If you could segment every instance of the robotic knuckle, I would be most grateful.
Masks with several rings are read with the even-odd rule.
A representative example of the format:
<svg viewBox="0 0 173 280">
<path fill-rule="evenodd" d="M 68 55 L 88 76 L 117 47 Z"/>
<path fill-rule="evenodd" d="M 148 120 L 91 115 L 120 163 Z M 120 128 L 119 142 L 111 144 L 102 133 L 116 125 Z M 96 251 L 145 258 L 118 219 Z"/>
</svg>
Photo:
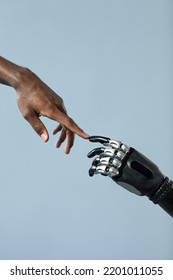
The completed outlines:
<svg viewBox="0 0 173 280">
<path fill-rule="evenodd" d="M 107 170 L 107 165 L 105 165 L 101 164 L 97 166 L 96 169 L 95 173 L 97 174 L 108 175 Z"/>
<path fill-rule="evenodd" d="M 110 148 L 105 148 L 103 152 L 103 154 L 107 155 L 111 157 L 112 156 L 114 156 L 115 150 L 114 150 Z"/>
</svg>

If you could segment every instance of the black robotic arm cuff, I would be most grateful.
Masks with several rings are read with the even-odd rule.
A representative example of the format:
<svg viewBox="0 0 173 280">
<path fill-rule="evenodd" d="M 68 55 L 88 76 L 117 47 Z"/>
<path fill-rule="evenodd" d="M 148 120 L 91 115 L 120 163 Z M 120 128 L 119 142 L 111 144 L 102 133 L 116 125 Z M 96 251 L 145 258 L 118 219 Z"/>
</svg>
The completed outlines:
<svg viewBox="0 0 173 280">
<path fill-rule="evenodd" d="M 159 187 L 157 191 L 149 198 L 154 204 L 158 204 L 162 202 L 162 201 L 166 199 L 167 196 L 169 196 L 169 194 L 173 189 L 173 181 L 172 181 L 168 179 L 170 178 L 166 177 Z"/>
</svg>

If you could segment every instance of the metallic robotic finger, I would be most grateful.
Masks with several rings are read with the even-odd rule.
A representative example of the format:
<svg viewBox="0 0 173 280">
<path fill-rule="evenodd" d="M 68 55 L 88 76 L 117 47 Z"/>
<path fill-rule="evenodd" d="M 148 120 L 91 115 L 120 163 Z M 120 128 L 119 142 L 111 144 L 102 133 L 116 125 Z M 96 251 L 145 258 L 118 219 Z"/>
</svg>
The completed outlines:
<svg viewBox="0 0 173 280">
<path fill-rule="evenodd" d="M 90 136 L 89 141 L 95 143 L 100 143 L 104 146 L 94 149 L 87 154 L 89 158 L 95 157 L 95 158 L 89 171 L 89 175 L 92 176 L 98 174 L 111 177 L 112 180 L 118 184 L 131 192 L 136 194 L 140 196 L 147 196 L 153 203 L 157 204 L 165 210 L 169 214 L 173 217 L 173 182 L 167 177 L 163 174 L 155 164 L 142 154 L 133 148 L 126 145 L 120 141 L 109 139 L 111 138 L 100 136 Z"/>
</svg>

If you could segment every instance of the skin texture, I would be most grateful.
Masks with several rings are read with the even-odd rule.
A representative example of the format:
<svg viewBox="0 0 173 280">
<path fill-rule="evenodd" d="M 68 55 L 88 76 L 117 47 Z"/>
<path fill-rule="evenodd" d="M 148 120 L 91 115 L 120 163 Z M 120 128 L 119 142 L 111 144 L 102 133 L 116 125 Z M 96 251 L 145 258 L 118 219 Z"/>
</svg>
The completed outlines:
<svg viewBox="0 0 173 280">
<path fill-rule="evenodd" d="M 13 87 L 16 91 L 17 103 L 20 111 L 23 116 L 30 124 L 43 141 L 46 142 L 49 140 L 49 134 L 46 127 L 40 119 L 41 116 L 43 116 L 58 122 L 59 123 L 53 132 L 54 135 L 59 132 L 60 132 L 59 138 L 56 144 L 56 146 L 58 149 L 65 140 L 66 140 L 65 152 L 67 155 L 70 151 L 74 143 L 75 134 L 85 139 L 89 139 L 89 135 L 82 130 L 74 121 L 73 119 L 69 117 L 62 98 L 58 95 L 50 88 L 34 73 L 30 70 L 26 68 L 17 65 L 11 62 L 0 56 L 0 83 Z"/>
</svg>

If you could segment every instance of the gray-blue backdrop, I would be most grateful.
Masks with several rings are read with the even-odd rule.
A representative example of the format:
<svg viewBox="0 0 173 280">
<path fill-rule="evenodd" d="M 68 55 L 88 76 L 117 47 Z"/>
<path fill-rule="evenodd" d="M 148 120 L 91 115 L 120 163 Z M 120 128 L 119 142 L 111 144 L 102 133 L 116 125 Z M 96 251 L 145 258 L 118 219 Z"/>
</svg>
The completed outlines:
<svg viewBox="0 0 173 280">
<path fill-rule="evenodd" d="M 172 26 L 173 2 L 169 0 L 47 0 L 0 0 L 0 51 L 1 55 L 19 64 L 30 68 L 63 98 L 70 116 L 90 134 L 101 134 L 120 140 L 138 149 L 155 162 L 166 175 L 173 179 L 172 137 L 173 133 L 172 118 L 172 106 L 173 32 Z M 88 172 L 91 162 L 85 155 L 96 146 L 77 137 L 75 145 L 70 155 L 65 155 L 63 149 L 57 151 L 54 146 L 57 137 L 52 136 L 49 142 L 44 144 L 18 111 L 14 89 L 0 85 L 0 125 L 1 129 L 0 146 L 0 259 L 169 259 L 173 258 L 173 219 L 161 209 L 153 204 L 146 198 L 133 195 L 114 183 L 110 179 L 101 176 L 89 177 Z M 53 121 L 43 119 L 51 132 L 56 125 Z"/>
</svg>

